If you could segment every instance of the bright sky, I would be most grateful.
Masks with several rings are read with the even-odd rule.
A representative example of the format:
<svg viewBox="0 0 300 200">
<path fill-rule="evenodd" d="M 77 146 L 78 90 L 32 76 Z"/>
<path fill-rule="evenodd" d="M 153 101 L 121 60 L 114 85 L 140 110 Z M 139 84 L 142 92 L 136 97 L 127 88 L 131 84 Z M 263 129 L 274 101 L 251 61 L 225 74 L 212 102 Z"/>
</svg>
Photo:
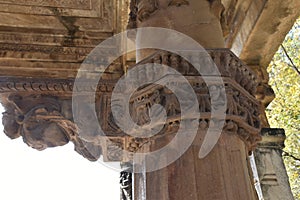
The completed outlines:
<svg viewBox="0 0 300 200">
<path fill-rule="evenodd" d="M 0 199 L 3 200 L 88 200 L 116 200 L 120 199 L 119 184 L 119 172 L 110 169 L 97 162 L 93 163 L 86 160 L 73 150 L 73 143 L 66 146 L 52 149 L 47 149 L 41 152 L 32 149 L 22 142 L 21 138 L 15 140 L 11 140 L 3 134 L 2 117 L 3 107 L 0 105 L 0 162 Z"/>
</svg>

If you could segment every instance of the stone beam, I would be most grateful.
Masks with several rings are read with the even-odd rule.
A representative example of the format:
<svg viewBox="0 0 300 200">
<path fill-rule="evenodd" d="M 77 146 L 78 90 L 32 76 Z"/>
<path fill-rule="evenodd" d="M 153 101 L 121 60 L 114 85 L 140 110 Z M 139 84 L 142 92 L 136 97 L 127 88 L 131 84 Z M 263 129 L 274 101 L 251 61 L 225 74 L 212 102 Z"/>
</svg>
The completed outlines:
<svg viewBox="0 0 300 200">
<path fill-rule="evenodd" d="M 263 1 L 259 0 L 252 0 L 248 10 L 245 13 L 245 17 L 239 28 L 238 32 L 232 42 L 227 43 L 227 47 L 231 48 L 233 52 L 249 65 L 257 65 L 266 68 L 270 62 L 278 48 L 300 14 L 300 2 L 297 0 L 290 0 L 286 1 L 276 0 Z"/>
</svg>

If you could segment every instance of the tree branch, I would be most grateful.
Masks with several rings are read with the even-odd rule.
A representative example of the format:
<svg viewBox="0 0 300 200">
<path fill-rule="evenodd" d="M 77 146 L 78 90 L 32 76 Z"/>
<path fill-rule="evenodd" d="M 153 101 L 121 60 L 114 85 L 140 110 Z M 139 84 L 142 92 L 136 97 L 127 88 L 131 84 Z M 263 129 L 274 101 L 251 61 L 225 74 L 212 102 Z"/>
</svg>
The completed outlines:
<svg viewBox="0 0 300 200">
<path fill-rule="evenodd" d="M 281 91 L 280 91 L 276 81 L 274 81 L 274 84 L 277 91 L 279 95 L 283 98 L 285 97 L 281 94 Z M 273 65 L 277 68 L 277 66 L 274 60 L 274 57 L 272 60 Z M 280 105 L 283 109 L 285 106 L 279 101 L 277 101 Z"/>
<path fill-rule="evenodd" d="M 284 155 L 282 156 L 287 156 L 294 159 L 294 160 L 299 161 L 300 161 L 300 158 L 298 158 L 291 154 L 283 150 Z"/>
<path fill-rule="evenodd" d="M 291 64 L 291 66 L 298 74 L 299 75 L 300 75 L 300 71 L 299 70 L 296 66 L 291 58 L 288 53 L 284 46 L 281 44 L 281 48 L 282 48 L 285 54 L 289 60 Z"/>
</svg>

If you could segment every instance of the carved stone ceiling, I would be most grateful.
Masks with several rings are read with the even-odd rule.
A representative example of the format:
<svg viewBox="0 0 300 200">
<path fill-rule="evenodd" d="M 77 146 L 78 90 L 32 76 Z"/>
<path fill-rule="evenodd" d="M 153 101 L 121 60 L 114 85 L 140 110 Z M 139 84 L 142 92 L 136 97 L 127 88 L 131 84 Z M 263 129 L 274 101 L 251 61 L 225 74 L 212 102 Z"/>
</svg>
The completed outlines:
<svg viewBox="0 0 300 200">
<path fill-rule="evenodd" d="M 76 76 L 76 70 L 89 52 L 102 41 L 117 32 L 122 31 L 123 23 L 128 21 L 122 17 L 127 18 L 128 12 L 128 0 L 66 0 L 62 1 L 52 0 L 0 0 L 0 65 L 1 69 L 0 74 L 5 76 L 54 77 L 64 78 Z"/>
</svg>

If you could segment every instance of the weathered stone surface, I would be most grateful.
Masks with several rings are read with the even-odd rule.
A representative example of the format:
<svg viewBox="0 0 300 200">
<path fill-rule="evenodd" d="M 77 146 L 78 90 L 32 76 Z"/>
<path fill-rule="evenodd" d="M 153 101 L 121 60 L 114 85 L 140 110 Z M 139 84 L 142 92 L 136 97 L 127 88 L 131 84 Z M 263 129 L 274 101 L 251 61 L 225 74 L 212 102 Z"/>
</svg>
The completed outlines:
<svg viewBox="0 0 300 200">
<path fill-rule="evenodd" d="M 38 76 L 62 78 L 75 77 L 78 67 L 73 62 L 80 63 L 89 51 L 100 42 L 117 32 L 125 29 L 128 17 L 129 0 L 118 1 L 96 0 L 58 2 L 54 1 L 23 1 L 25 2 L 2 0 L 0 8 L 1 19 L 0 24 L 0 41 L 2 49 L 0 51 L 1 69 L 2 75 L 19 76 Z M 159 11 L 155 12 L 148 20 L 143 20 L 137 25 L 145 26 L 153 21 L 159 26 L 174 28 L 193 37 L 206 47 L 220 47 L 224 45 L 221 38 L 222 33 L 218 24 L 221 20 L 223 32 L 226 36 L 226 46 L 231 48 L 249 64 L 254 64 L 263 68 L 267 65 L 275 51 L 296 18 L 299 14 L 297 1 L 295 0 L 289 2 L 273 1 L 267 4 L 263 1 L 248 0 L 244 1 L 228 0 L 203 2 L 185 1 L 160 1 L 155 4 L 160 4 Z M 190 7 L 199 7 L 196 12 L 199 15 L 196 22 L 206 34 L 200 34 L 202 39 L 193 36 L 186 27 Z M 130 27 L 135 27 L 137 24 L 136 17 L 138 13 L 136 1 L 131 1 L 133 11 L 131 15 Z M 180 16 L 185 26 L 173 25 L 169 22 L 176 20 L 176 16 Z M 273 13 L 277 13 L 275 20 L 265 23 Z M 271 29 L 264 25 L 277 26 L 276 31 L 273 35 Z M 170 12 L 169 17 L 164 16 L 160 17 L 160 12 Z M 61 50 L 75 53 L 71 55 L 61 54 Z M 57 73 L 58 69 L 53 69 L 52 65 L 60 65 L 60 73 Z M 205 18 L 210 21 L 210 28 L 206 28 Z M 47 74 L 39 72 L 50 67 Z M 28 59 L 32 62 L 41 62 L 36 64 L 28 63 Z M 78 50 L 69 50 L 70 47 L 78 48 Z M 265 60 L 258 61 L 258 55 Z M 205 7 L 210 7 L 210 14 L 208 11 Z M 199 23 L 200 17 L 204 23 Z M 58 51 L 58 47 L 65 47 Z M 68 65 L 75 66 L 70 69 Z M 39 49 L 36 45 L 42 45 Z M 147 6 L 146 2 L 141 5 Z M 263 40 L 267 41 L 258 43 Z M 82 47 L 90 47 L 85 49 Z"/>
</svg>

